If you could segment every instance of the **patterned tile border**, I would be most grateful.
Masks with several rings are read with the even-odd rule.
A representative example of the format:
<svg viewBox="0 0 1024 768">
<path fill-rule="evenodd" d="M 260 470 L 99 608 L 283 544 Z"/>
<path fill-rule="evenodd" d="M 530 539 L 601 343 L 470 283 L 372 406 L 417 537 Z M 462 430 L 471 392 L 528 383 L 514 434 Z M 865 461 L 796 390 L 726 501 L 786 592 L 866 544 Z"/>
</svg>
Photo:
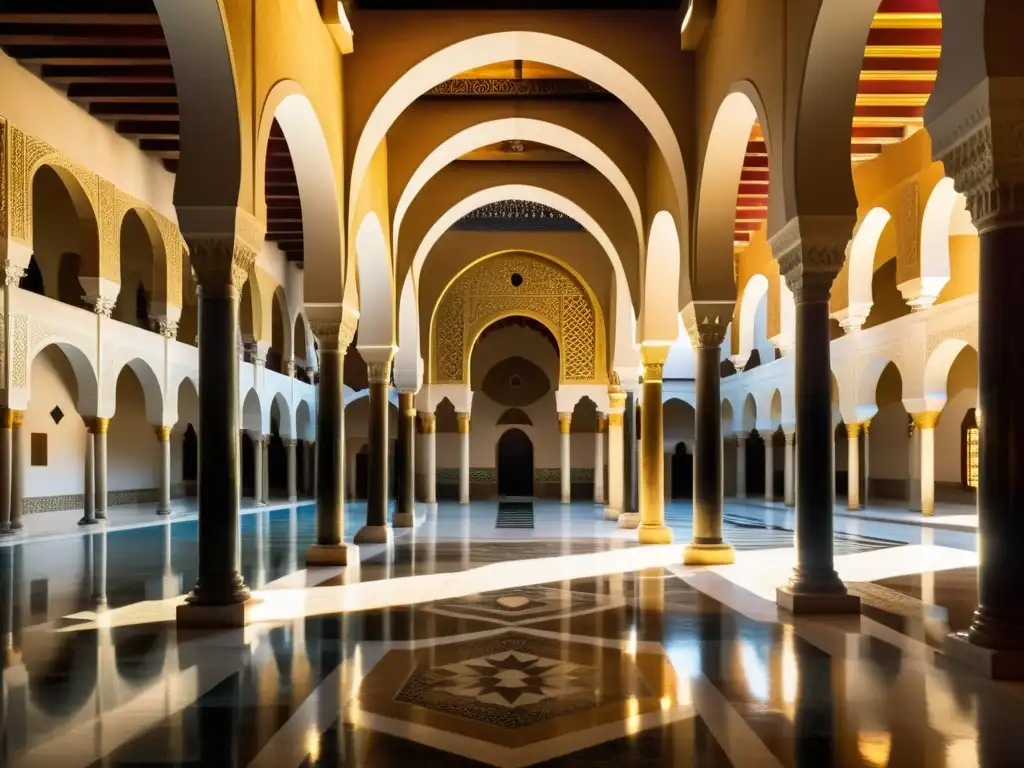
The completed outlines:
<svg viewBox="0 0 1024 768">
<path fill-rule="evenodd" d="M 68 494 L 62 495 L 27 497 L 23 501 L 23 514 L 32 514 L 61 511 L 72 509 L 79 509 L 84 507 L 84 494 Z M 159 489 L 133 489 L 108 492 L 108 507 L 129 504 L 156 503 L 159 499 Z M 195 483 L 179 483 L 172 487 L 172 497 L 176 498 L 188 495 L 187 490 Z"/>
</svg>

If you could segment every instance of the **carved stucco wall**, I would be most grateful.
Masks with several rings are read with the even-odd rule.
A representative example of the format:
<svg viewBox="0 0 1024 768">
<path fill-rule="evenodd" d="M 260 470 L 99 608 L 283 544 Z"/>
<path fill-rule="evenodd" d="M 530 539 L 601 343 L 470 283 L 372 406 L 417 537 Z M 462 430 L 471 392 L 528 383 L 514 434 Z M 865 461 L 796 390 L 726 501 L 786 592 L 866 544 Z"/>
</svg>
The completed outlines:
<svg viewBox="0 0 1024 768">
<path fill-rule="evenodd" d="M 589 287 L 568 268 L 548 258 L 525 253 L 506 253 L 487 257 L 476 262 L 459 275 L 442 294 L 432 318 L 431 339 L 431 380 L 435 383 L 466 383 L 469 379 L 469 363 L 473 345 L 482 331 L 497 320 L 516 315 L 531 317 L 547 326 L 557 340 L 560 353 L 560 383 L 605 383 L 607 379 L 605 360 L 605 326 L 600 307 Z"/>
<path fill-rule="evenodd" d="M 97 234 L 96 253 L 82 254 L 84 274 L 103 278 L 116 283 L 120 283 L 120 234 L 125 213 L 134 209 L 140 216 L 153 244 L 155 271 L 159 272 L 155 299 L 163 300 L 166 291 L 166 303 L 181 307 L 182 263 L 183 242 L 177 224 L 148 205 L 117 188 L 107 180 L 70 159 L 45 142 L 26 133 L 0 116 L 0 239 L 7 238 L 31 246 L 33 226 L 33 182 L 36 172 L 43 166 L 50 166 L 60 175 L 73 199 L 81 194 L 86 200 L 76 200 L 76 206 L 88 206 Z"/>
</svg>

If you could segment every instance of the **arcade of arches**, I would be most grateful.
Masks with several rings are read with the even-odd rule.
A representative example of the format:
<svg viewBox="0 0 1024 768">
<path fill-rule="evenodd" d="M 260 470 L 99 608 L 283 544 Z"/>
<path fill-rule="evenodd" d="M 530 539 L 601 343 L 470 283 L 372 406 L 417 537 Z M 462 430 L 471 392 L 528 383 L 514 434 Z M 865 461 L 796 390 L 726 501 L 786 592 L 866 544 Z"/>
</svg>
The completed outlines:
<svg viewBox="0 0 1024 768">
<path fill-rule="evenodd" d="M 155 516 L 198 516 L 194 588 L 172 608 L 180 626 L 240 626 L 260 619 L 240 552 L 246 513 L 308 502 L 310 522 L 293 565 L 357 575 L 363 558 L 390 553 L 451 513 L 470 531 L 481 514 L 550 533 L 541 510 L 562 516 L 560 539 L 582 529 L 653 558 L 673 545 L 672 567 L 742 569 L 747 553 L 737 515 L 796 534 L 769 598 L 791 614 L 859 613 L 874 597 L 843 559 L 841 521 L 856 519 L 927 531 L 961 525 L 976 533 L 977 613 L 938 644 L 950 656 L 995 677 L 1024 675 L 1020 494 L 1024 431 L 1017 389 L 1024 363 L 1014 352 L 1024 239 L 1024 61 L 1002 30 L 1022 28 L 1024 12 L 1011 2 L 938 0 L 647 0 L 631 3 L 502 3 L 493 11 L 452 0 L 426 11 L 410 0 L 274 3 L 251 0 L 85 0 L 73 15 L 59 0 L 37 0 L 0 9 L 0 253 L 5 271 L 0 322 L 0 548 L 37 536 L 110 530 Z M 943 29 L 963 30 L 956 46 L 943 45 Z"/>
</svg>

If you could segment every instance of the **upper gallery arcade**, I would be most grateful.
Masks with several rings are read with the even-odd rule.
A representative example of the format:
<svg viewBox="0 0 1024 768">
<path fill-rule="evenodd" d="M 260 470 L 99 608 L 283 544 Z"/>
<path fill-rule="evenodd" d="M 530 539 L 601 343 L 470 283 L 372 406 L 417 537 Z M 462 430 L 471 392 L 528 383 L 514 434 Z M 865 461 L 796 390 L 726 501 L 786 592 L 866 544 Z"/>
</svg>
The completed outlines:
<svg viewBox="0 0 1024 768">
<path fill-rule="evenodd" d="M 88 520 L 124 499 L 192 493 L 218 514 L 200 518 L 200 582 L 190 601 L 197 609 L 245 603 L 234 539 L 241 495 L 316 496 L 319 524 L 309 563 L 346 563 L 341 521 L 346 493 L 368 499 L 358 542 L 388 541 L 393 527 L 412 524 L 413 501 L 513 493 L 593 498 L 643 543 L 666 543 L 665 496 L 693 495 L 696 536 L 682 555 L 691 562 L 728 562 L 733 551 L 721 537 L 723 496 L 762 493 L 796 504 L 800 533 L 795 576 L 779 601 L 798 610 L 804 597 L 847 597 L 832 565 L 829 515 L 838 488 L 853 509 L 877 493 L 929 513 L 938 496 L 981 488 L 982 523 L 999 532 L 1014 481 L 1003 427 L 978 431 L 981 406 L 1015 424 L 1006 378 L 1024 363 L 996 359 L 1019 267 L 985 253 L 1010 249 L 1021 223 L 1021 61 L 1012 38 L 1022 12 L 1013 0 L 634 0 L 630 2 L 415 2 L 411 0 L 90 0 L 6 2 L 0 16 L 0 250 L 5 276 L 0 377 L 0 527 L 33 510 L 83 506 Z M 997 615 L 979 633 L 999 631 Z"/>
</svg>

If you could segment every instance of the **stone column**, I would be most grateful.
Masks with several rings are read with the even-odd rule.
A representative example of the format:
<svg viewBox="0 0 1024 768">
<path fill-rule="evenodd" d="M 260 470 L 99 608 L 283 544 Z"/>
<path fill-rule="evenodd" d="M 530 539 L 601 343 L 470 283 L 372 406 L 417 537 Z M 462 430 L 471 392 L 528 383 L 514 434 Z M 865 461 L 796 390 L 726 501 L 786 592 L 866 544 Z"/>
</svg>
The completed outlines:
<svg viewBox="0 0 1024 768">
<path fill-rule="evenodd" d="M 795 506 L 794 480 L 794 472 L 795 432 L 791 431 L 784 431 L 785 444 L 784 465 L 784 499 L 786 506 Z"/>
<path fill-rule="evenodd" d="M 397 493 L 397 508 L 393 520 L 393 526 L 397 528 L 413 527 L 415 523 L 415 468 L 416 411 L 414 401 L 415 392 L 399 392 L 399 417 L 398 438 L 396 447 L 398 472 Z"/>
<path fill-rule="evenodd" d="M 456 413 L 459 437 L 460 449 L 459 478 L 459 503 L 468 504 L 470 500 L 470 428 L 471 422 L 470 413 Z"/>
<path fill-rule="evenodd" d="M 431 413 L 424 413 L 419 415 L 423 439 L 423 498 L 424 502 L 433 504 L 437 502 L 436 489 L 436 416 Z"/>
<path fill-rule="evenodd" d="M 860 500 L 860 466 L 859 443 L 860 423 L 846 423 L 848 442 L 847 454 L 848 458 L 848 502 L 847 509 L 852 510 L 861 509 Z"/>
<path fill-rule="evenodd" d="M 305 553 L 307 566 L 348 566 L 348 548 L 343 540 L 346 473 L 354 468 L 355 462 L 347 463 L 344 426 L 343 375 L 345 355 L 354 335 L 357 319 L 354 314 L 343 308 L 335 308 L 326 315 L 319 315 L 311 308 L 307 308 L 312 331 L 318 340 L 320 365 L 317 389 L 317 416 L 313 462 L 314 497 L 316 502 L 316 540 Z"/>
<path fill-rule="evenodd" d="M 87 428 L 86 435 L 84 473 L 84 485 L 83 500 L 84 512 L 83 517 L 79 522 L 79 526 L 94 525 L 99 522 L 96 516 L 95 497 L 95 449 L 94 434 Z M 0 449 L 0 464 L 2 464 L 2 449 Z"/>
<path fill-rule="evenodd" d="M 667 544 L 672 542 L 672 531 L 665 525 L 664 510 L 664 437 L 662 396 L 663 392 L 663 366 L 668 354 L 668 347 L 643 346 L 640 352 L 644 363 L 642 420 L 641 433 L 640 512 L 639 542 L 646 544 Z"/>
<path fill-rule="evenodd" d="M 313 464 L 315 461 L 315 450 L 313 441 L 302 440 L 301 442 L 304 460 L 303 469 L 302 494 L 304 498 L 308 498 L 312 495 L 315 496 L 313 488 Z"/>
<path fill-rule="evenodd" d="M 607 426 L 607 416 L 598 415 L 594 439 L 594 470 L 593 474 L 594 500 L 595 504 L 603 504 L 605 500 L 604 475 L 605 460 L 604 455 L 604 437 Z"/>
<path fill-rule="evenodd" d="M 924 515 L 929 516 L 934 514 L 935 504 L 935 427 L 940 415 L 940 411 L 929 411 L 912 414 L 918 436 L 920 489 L 919 496 L 920 501 L 919 509 Z"/>
<path fill-rule="evenodd" d="M 9 535 L 13 532 L 11 524 L 11 482 L 12 462 L 11 458 L 12 444 L 12 433 L 14 412 L 8 408 L 1 408 L 0 413 L 0 535 Z"/>
<path fill-rule="evenodd" d="M 11 528 L 14 532 L 23 528 L 24 471 L 25 463 L 25 449 L 23 425 L 24 411 L 14 409 L 11 436 L 12 441 L 11 460 Z"/>
<path fill-rule="evenodd" d="M 385 355 L 374 361 L 368 360 L 369 398 L 369 418 L 368 441 L 369 476 L 366 523 L 353 538 L 356 543 L 390 543 L 393 531 L 388 524 L 389 494 L 389 476 L 388 395 L 391 377 L 391 369 L 394 350 L 389 348 Z"/>
<path fill-rule="evenodd" d="M 564 504 L 570 503 L 571 499 L 571 423 L 572 413 L 558 412 L 560 460 L 560 501 Z"/>
<path fill-rule="evenodd" d="M 160 465 L 159 496 L 157 510 L 157 515 L 168 515 L 172 513 L 171 498 L 171 440 L 172 426 L 156 426 L 155 432 L 160 448 Z"/>
<path fill-rule="evenodd" d="M 108 495 L 108 487 L 107 436 L 110 418 L 97 417 L 94 421 L 92 426 L 95 442 L 95 476 L 96 518 L 104 521 L 107 517 Z"/>
<path fill-rule="evenodd" d="M 263 463 L 264 457 L 263 444 L 267 437 L 261 434 L 252 434 L 251 437 L 253 444 L 253 472 L 254 502 L 255 506 L 261 507 L 266 505 L 266 500 L 264 496 L 263 471 Z"/>
<path fill-rule="evenodd" d="M 764 446 L 765 486 L 765 501 L 771 503 L 774 501 L 774 456 L 773 433 L 766 431 L 763 442 Z"/>
<path fill-rule="evenodd" d="M 870 420 L 865 420 L 862 425 L 863 431 L 863 438 L 862 442 L 863 446 L 862 467 L 862 480 L 861 507 L 866 509 L 869 505 L 870 485 Z"/>
<path fill-rule="evenodd" d="M 746 499 L 746 441 L 748 437 L 748 433 L 740 432 L 735 433 L 736 443 L 736 499 Z"/>
<path fill-rule="evenodd" d="M 625 406 L 626 396 L 622 389 L 618 374 L 613 372 L 610 377 L 609 393 L 608 434 L 608 501 L 605 512 L 605 520 L 617 521 L 624 510 L 624 438 L 623 411 Z"/>
<path fill-rule="evenodd" d="M 636 396 L 634 391 L 627 391 L 625 395 L 623 418 L 623 504 L 622 511 L 618 518 L 618 527 L 625 529 L 634 529 L 640 526 L 640 515 L 638 511 L 637 485 L 636 414 Z"/>
<path fill-rule="evenodd" d="M 264 436 L 262 444 L 263 462 L 263 498 L 264 502 L 269 503 L 271 498 L 270 495 L 269 468 L 269 450 L 270 434 Z"/>
<path fill-rule="evenodd" d="M 298 497 L 297 486 L 297 458 L 296 454 L 297 440 L 293 438 L 283 440 L 286 451 L 287 471 L 287 499 L 291 502 L 297 501 Z"/>
<path fill-rule="evenodd" d="M 721 401 L 720 346 L 725 329 L 718 318 L 731 318 L 731 312 L 713 313 L 700 306 L 690 306 L 684 313 L 691 338 L 695 340 L 696 371 L 695 384 L 696 403 L 695 416 L 695 432 L 696 442 L 693 452 L 694 493 L 693 539 L 684 550 L 684 564 L 721 564 L 734 562 L 734 549 L 723 540 L 724 494 L 724 451 L 722 431 Z"/>
<path fill-rule="evenodd" d="M 829 299 L 832 282 L 845 260 L 845 248 L 854 220 L 808 217 L 792 219 L 772 240 L 774 255 L 794 296 L 796 320 L 795 330 L 796 342 L 794 370 L 797 432 L 800 436 L 797 459 L 795 531 L 796 563 L 789 584 L 777 592 L 779 606 L 796 613 L 859 613 L 860 599 L 848 594 L 834 567 L 834 488 L 829 315 Z"/>
<path fill-rule="evenodd" d="M 922 511 L 922 503 L 921 494 L 922 490 L 921 463 L 922 452 L 921 447 L 921 431 L 914 420 L 913 415 L 908 413 L 909 422 L 908 429 L 909 436 L 908 447 L 908 508 L 912 511 Z"/>
<path fill-rule="evenodd" d="M 263 243 L 262 224 L 241 209 L 232 211 L 225 222 L 223 208 L 194 211 L 178 207 L 199 286 L 199 376 L 202 383 L 199 394 L 199 455 L 198 506 L 203 511 L 198 520 L 198 579 L 184 606 L 178 607 L 177 620 L 182 626 L 240 626 L 246 624 L 249 592 L 240 573 L 239 532 L 240 495 L 239 458 L 240 449 L 239 362 L 237 351 L 239 301 L 241 289 Z M 185 222 L 200 226 L 190 234 Z"/>
</svg>

